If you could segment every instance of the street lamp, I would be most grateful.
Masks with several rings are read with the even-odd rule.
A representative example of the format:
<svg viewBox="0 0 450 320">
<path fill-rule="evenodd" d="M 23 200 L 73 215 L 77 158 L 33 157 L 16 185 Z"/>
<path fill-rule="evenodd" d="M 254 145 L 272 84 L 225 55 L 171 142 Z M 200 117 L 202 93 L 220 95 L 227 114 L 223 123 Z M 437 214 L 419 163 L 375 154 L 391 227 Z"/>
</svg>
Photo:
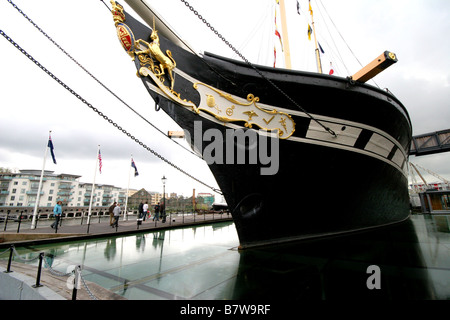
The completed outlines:
<svg viewBox="0 0 450 320">
<path fill-rule="evenodd" d="M 165 184 L 167 180 L 167 178 L 163 175 L 162 179 L 161 180 L 163 184 L 163 209 L 161 213 L 162 215 L 162 221 L 164 224 L 166 220 L 165 209 Z"/>
</svg>

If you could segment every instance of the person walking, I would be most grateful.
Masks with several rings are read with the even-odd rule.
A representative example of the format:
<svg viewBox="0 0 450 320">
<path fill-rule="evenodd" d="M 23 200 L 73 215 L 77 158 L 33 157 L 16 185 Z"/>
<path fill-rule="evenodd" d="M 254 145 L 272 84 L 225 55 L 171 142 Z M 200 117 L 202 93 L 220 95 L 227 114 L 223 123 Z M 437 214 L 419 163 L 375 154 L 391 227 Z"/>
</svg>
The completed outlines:
<svg viewBox="0 0 450 320">
<path fill-rule="evenodd" d="M 142 219 L 143 211 L 144 213 L 143 208 L 143 201 L 141 201 L 138 208 L 138 214 L 139 212 L 138 218 L 141 219 Z"/>
<path fill-rule="evenodd" d="M 118 202 L 114 202 L 109 208 L 110 222 L 110 226 L 114 225 L 113 224 L 114 218 L 114 213 L 113 211 L 117 203 Z"/>
<path fill-rule="evenodd" d="M 118 225 L 119 217 L 121 213 L 120 203 L 119 205 L 118 203 L 114 209 L 113 208 L 114 217 L 114 221 L 112 225 L 112 227 L 116 227 L 117 229 Z"/>
<path fill-rule="evenodd" d="M 55 221 L 51 224 L 51 228 L 58 228 L 58 224 L 60 220 L 62 213 L 62 201 L 58 201 L 56 205 L 54 207 L 53 211 L 55 219 Z"/>
<path fill-rule="evenodd" d="M 158 202 L 157 206 L 156 204 L 154 208 L 155 213 L 153 219 L 154 222 L 156 218 L 156 221 L 159 221 L 160 204 L 159 202 Z"/>
<path fill-rule="evenodd" d="M 149 207 L 147 202 L 147 200 L 143 206 L 143 220 L 144 222 L 148 213 L 148 209 Z"/>
</svg>

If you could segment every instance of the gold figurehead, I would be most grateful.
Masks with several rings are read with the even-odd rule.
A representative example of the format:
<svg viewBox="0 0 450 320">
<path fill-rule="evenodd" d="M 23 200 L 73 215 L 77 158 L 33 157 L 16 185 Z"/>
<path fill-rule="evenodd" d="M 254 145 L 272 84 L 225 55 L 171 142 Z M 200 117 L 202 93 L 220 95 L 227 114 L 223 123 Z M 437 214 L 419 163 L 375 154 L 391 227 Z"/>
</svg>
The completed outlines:
<svg viewBox="0 0 450 320">
<path fill-rule="evenodd" d="M 190 107 L 197 115 L 202 111 L 209 113 L 222 122 L 244 122 L 246 128 L 258 127 L 266 131 L 277 131 L 279 139 L 287 139 L 295 132 L 295 123 L 290 115 L 270 108 L 262 108 L 258 106 L 259 98 L 250 93 L 246 100 L 232 96 L 206 84 L 198 82 L 192 85 L 200 93 L 200 101 L 199 105 L 181 98 L 179 93 L 173 91 L 175 80 L 173 75 L 175 71 L 176 63 L 169 49 L 164 54 L 160 47 L 160 41 L 154 20 L 149 42 L 142 39 L 135 40 L 132 30 L 124 23 L 126 19 L 123 7 L 115 1 L 111 0 L 113 17 L 118 37 L 123 47 L 133 59 L 137 56 L 140 65 L 138 76 L 150 77 L 166 97 L 185 107 Z M 166 75 L 170 82 L 170 87 L 164 84 Z"/>
</svg>

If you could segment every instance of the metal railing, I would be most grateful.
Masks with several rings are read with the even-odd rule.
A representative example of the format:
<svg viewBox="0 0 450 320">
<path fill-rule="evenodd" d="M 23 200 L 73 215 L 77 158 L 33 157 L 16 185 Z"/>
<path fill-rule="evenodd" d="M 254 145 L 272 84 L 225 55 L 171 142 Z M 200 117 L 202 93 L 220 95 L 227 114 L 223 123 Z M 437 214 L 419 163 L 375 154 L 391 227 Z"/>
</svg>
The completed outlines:
<svg viewBox="0 0 450 320">
<path fill-rule="evenodd" d="M 25 258 L 20 255 L 12 244 L 10 248 L 0 252 L 0 256 L 1 256 L 9 251 L 9 257 L 6 271 L 3 272 L 8 273 L 14 272 L 11 269 L 12 261 L 14 257 L 18 260 L 22 262 L 29 263 L 39 259 L 37 272 L 36 277 L 36 281 L 34 285 L 31 286 L 34 288 L 38 288 L 44 286 L 41 282 L 42 268 L 43 261 L 48 270 L 53 276 L 62 277 L 69 277 L 66 281 L 67 284 L 71 283 L 72 295 L 72 300 L 77 300 L 77 295 L 78 289 L 80 289 L 82 284 L 88 295 L 90 299 L 95 300 L 99 300 L 91 291 L 87 285 L 85 279 L 83 278 L 81 265 L 74 266 L 73 270 L 69 272 L 64 273 L 52 268 L 44 257 L 48 257 L 54 260 L 54 256 L 51 254 L 47 254 L 44 252 L 40 252 L 37 256 L 30 258 Z"/>
</svg>

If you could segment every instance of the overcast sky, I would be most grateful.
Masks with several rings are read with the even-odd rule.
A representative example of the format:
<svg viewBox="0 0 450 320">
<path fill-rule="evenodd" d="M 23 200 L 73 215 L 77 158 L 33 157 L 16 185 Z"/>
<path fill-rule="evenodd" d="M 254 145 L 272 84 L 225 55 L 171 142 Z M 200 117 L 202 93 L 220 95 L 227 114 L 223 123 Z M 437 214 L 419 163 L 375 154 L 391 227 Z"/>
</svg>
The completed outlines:
<svg viewBox="0 0 450 320">
<path fill-rule="evenodd" d="M 162 191 L 161 176 L 168 177 L 166 191 L 190 196 L 194 187 L 198 193 L 212 191 L 177 171 L 144 149 L 91 110 L 78 99 L 42 71 L 1 36 L 0 41 L 0 167 L 15 169 L 41 169 L 49 131 L 52 130 L 57 166 L 48 157 L 45 170 L 80 175 L 83 182 L 92 182 L 97 153 L 97 144 L 101 148 L 103 163 L 102 174 L 96 174 L 96 182 L 127 188 L 131 153 L 141 175 L 130 178 L 130 188 Z M 386 50 L 394 51 L 400 61 L 375 78 L 376 86 L 387 88 L 399 98 L 409 111 L 415 135 L 450 128 L 450 70 L 450 0 L 399 1 L 323 0 L 312 1 L 319 40 L 325 52 L 323 59 L 324 71 L 328 72 L 331 61 L 338 76 L 346 77 L 358 71 L 360 67 L 353 53 L 364 66 Z M 134 65 L 119 44 L 111 16 L 104 4 L 97 0 L 46 0 L 36 1 L 14 0 L 15 4 L 77 61 L 134 109 L 165 132 L 180 129 L 165 113 L 155 111 L 154 104 L 135 73 Z M 213 187 L 218 186 L 205 163 L 167 139 L 128 109 L 69 59 L 32 25 L 6 0 L 0 0 L 0 28 L 32 56 L 81 96 L 151 148 L 184 170 Z M 273 65 L 273 47 L 277 40 L 273 35 L 273 0 L 218 1 L 210 0 L 189 0 L 190 4 L 252 62 Z M 155 1 L 155 6 L 183 38 L 199 51 L 208 51 L 234 58 L 233 52 L 223 45 L 190 11 L 180 0 Z M 306 34 L 309 17 L 306 0 L 300 0 L 300 16 L 296 10 L 296 0 L 286 0 L 289 19 L 289 33 L 293 69 L 315 71 L 314 53 Z M 450 179 L 450 152 L 436 155 L 409 158 L 410 160 Z M 341 63 L 333 42 L 338 43 L 339 52 L 346 65 Z M 276 66 L 283 67 L 283 60 L 279 51 Z M 340 34 L 344 37 L 353 54 L 343 44 Z M 438 181 L 434 177 L 424 174 L 428 181 Z M 325 19 L 329 13 L 333 21 Z M 282 24 L 277 21 L 279 31 Z M 341 34 L 336 33 L 334 24 Z"/>
</svg>

